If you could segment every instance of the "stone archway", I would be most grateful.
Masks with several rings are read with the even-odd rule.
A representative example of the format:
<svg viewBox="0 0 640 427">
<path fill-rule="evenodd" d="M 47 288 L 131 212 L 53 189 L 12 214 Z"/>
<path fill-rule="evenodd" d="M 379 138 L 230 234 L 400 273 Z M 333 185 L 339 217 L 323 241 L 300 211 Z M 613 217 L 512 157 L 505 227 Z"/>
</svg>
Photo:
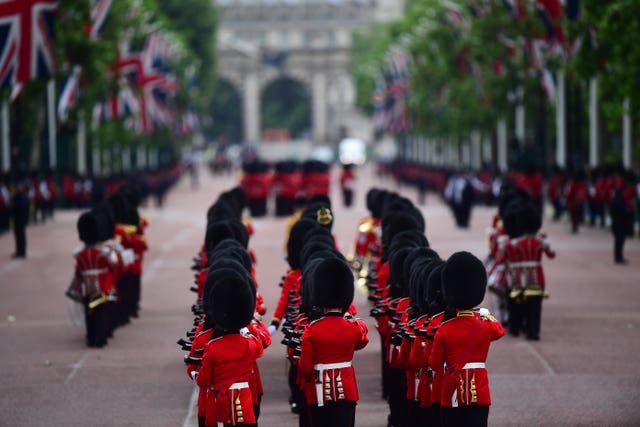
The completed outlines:
<svg viewBox="0 0 640 427">
<path fill-rule="evenodd" d="M 264 85 L 260 97 L 260 108 L 261 128 L 263 132 L 268 129 L 287 129 L 292 139 L 310 138 L 312 130 L 312 97 L 308 87 L 297 79 L 287 76 L 280 76 Z"/>
<path fill-rule="evenodd" d="M 218 140 L 222 143 L 237 143 L 244 140 L 244 116 L 242 95 L 233 82 L 224 78 L 219 78 L 216 87 L 209 109 L 211 119 L 210 123 L 205 123 L 204 130 L 205 136 L 211 140 Z"/>
</svg>

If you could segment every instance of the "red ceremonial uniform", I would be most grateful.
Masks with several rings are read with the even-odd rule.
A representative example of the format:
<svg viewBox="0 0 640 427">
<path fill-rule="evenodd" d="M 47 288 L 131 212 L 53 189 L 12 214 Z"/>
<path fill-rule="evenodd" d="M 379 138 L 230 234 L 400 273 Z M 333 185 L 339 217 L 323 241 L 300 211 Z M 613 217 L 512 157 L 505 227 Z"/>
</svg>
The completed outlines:
<svg viewBox="0 0 640 427">
<path fill-rule="evenodd" d="M 443 372 L 443 384 L 440 397 L 440 405 L 448 407 L 453 407 L 473 405 L 491 405 L 488 377 L 485 364 L 491 342 L 503 336 L 506 331 L 498 321 L 481 318 L 472 311 L 466 310 L 460 310 L 456 317 L 442 323 L 436 332 L 428 364 L 437 372 Z"/>
<path fill-rule="evenodd" d="M 301 353 L 298 365 L 299 372 L 305 383 L 304 392 L 308 404 L 322 406 L 327 403 L 342 401 L 357 401 L 359 397 L 355 374 L 352 364 L 353 353 L 365 347 L 368 342 L 368 328 L 363 320 L 345 316 L 341 313 L 330 312 L 319 319 L 311 323 L 305 328 L 302 336 Z"/>
<path fill-rule="evenodd" d="M 256 423 L 253 407 L 258 402 L 253 402 L 252 395 L 249 385 L 253 375 L 256 359 L 263 355 L 263 346 L 260 339 L 250 334 L 242 334 L 235 332 L 212 338 L 207 345 L 204 353 L 200 370 L 197 377 L 197 384 L 201 387 L 206 388 L 206 426 L 215 426 L 219 423 L 228 426 Z"/>
<path fill-rule="evenodd" d="M 81 297 L 91 297 L 101 293 L 106 295 L 114 292 L 120 264 L 119 258 L 114 250 L 106 245 L 95 245 L 85 246 L 73 255 L 76 259 L 75 276 L 75 288 Z"/>
<path fill-rule="evenodd" d="M 190 379 L 192 378 L 191 373 L 193 371 L 199 372 L 201 366 L 202 360 L 207 344 L 211 338 L 213 332 L 213 328 L 209 328 L 203 331 L 204 322 L 202 322 L 197 326 L 190 353 L 190 360 L 193 362 L 199 362 L 199 364 L 193 363 L 188 363 L 186 370 Z M 199 391 L 197 407 L 198 408 L 197 415 L 199 417 L 206 417 L 206 402 L 207 387 L 199 387 Z"/>
<path fill-rule="evenodd" d="M 290 303 L 289 298 L 291 296 L 298 302 L 300 298 L 301 270 L 290 270 L 285 278 L 281 292 L 280 298 L 273 315 L 273 320 L 279 324 L 282 320 Z"/>
</svg>

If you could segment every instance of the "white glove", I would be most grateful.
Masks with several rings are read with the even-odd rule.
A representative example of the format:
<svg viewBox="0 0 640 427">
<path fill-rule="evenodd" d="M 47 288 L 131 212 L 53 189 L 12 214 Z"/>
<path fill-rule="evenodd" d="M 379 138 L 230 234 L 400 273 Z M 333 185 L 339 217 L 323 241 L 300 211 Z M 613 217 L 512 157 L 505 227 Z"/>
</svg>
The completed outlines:
<svg viewBox="0 0 640 427">
<path fill-rule="evenodd" d="M 274 325 L 269 325 L 267 329 L 271 337 L 274 334 L 277 329 L 278 328 Z"/>
<path fill-rule="evenodd" d="M 190 372 L 191 377 L 193 381 L 196 381 L 196 379 L 198 372 L 194 370 Z"/>
<path fill-rule="evenodd" d="M 481 317 L 486 317 L 484 316 L 490 315 L 490 313 L 488 309 L 484 308 L 480 308 L 479 311 L 479 313 Z"/>
</svg>

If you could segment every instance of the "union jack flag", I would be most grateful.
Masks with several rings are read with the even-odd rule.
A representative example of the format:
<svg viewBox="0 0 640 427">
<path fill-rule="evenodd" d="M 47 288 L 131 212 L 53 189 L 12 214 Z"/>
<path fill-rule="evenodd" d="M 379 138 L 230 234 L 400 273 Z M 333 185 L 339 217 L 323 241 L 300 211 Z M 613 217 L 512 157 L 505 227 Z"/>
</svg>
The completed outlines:
<svg viewBox="0 0 640 427">
<path fill-rule="evenodd" d="M 0 4 L 0 87 L 4 87 L 38 78 L 48 78 L 54 73 L 53 27 L 53 15 L 57 8 L 58 0 L 2 0 Z"/>
<path fill-rule="evenodd" d="M 112 0 L 91 0 L 91 21 L 88 25 L 87 29 L 87 33 L 92 40 L 98 39 L 101 30 L 108 15 L 111 6 Z"/>
</svg>

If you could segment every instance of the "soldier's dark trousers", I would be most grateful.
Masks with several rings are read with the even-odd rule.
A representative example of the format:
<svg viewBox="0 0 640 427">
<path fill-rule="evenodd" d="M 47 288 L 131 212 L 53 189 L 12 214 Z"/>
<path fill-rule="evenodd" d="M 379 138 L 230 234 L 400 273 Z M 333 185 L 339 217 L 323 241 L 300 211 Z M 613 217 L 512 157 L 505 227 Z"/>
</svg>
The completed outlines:
<svg viewBox="0 0 640 427">
<path fill-rule="evenodd" d="M 276 216 L 280 217 L 283 216 L 288 216 L 293 214 L 294 210 L 294 198 L 285 197 L 277 196 L 276 199 Z"/>
<path fill-rule="evenodd" d="M 614 260 L 616 263 L 620 263 L 624 262 L 623 251 L 624 245 L 627 235 L 626 230 L 614 230 Z"/>
<path fill-rule="evenodd" d="M 404 370 L 395 368 L 389 368 L 389 390 L 388 400 L 390 412 L 387 424 L 396 427 L 408 427 L 408 411 L 406 395 L 406 375 Z"/>
<path fill-rule="evenodd" d="M 87 337 L 86 335 L 86 344 L 90 347 L 101 347 L 106 344 L 107 326 L 106 321 L 105 310 L 106 304 L 102 304 L 91 310 L 88 307 L 88 300 L 85 306 L 85 320 Z"/>
<path fill-rule="evenodd" d="M 141 276 L 137 274 L 133 274 L 131 280 L 131 302 L 129 308 L 129 316 L 137 318 L 140 304 L 141 294 Z"/>
<path fill-rule="evenodd" d="M 290 403 L 292 412 L 299 413 L 303 408 L 303 394 L 299 387 L 297 383 L 297 378 L 298 368 L 297 364 L 290 363 L 290 366 L 288 376 L 288 382 L 290 390 L 290 394 L 289 403 Z"/>
<path fill-rule="evenodd" d="M 352 427 L 355 423 L 355 411 L 356 401 L 341 401 L 339 402 L 325 402 L 324 406 L 310 405 L 311 423 L 312 427 Z"/>
<path fill-rule="evenodd" d="M 417 425 L 421 427 L 433 427 L 432 418 L 432 412 L 431 407 L 421 407 L 420 402 L 416 402 L 418 403 L 417 416 Z"/>
<path fill-rule="evenodd" d="M 509 333 L 514 336 L 518 336 L 523 327 L 523 321 L 524 313 L 523 304 L 516 302 L 513 298 L 509 298 L 508 306 L 509 310 Z"/>
<path fill-rule="evenodd" d="M 523 304 L 523 308 L 526 334 L 528 339 L 532 339 L 536 340 L 539 339 L 541 316 L 542 302 L 543 296 L 533 296 L 527 298 L 526 302 Z"/>
<path fill-rule="evenodd" d="M 15 244 L 15 256 L 22 257 L 26 257 L 26 222 L 22 221 L 14 221 L 13 232 L 14 230 Z"/>
<path fill-rule="evenodd" d="M 467 406 L 460 406 L 455 408 L 451 407 L 442 407 L 442 418 L 444 427 L 486 427 L 489 413 L 489 405 L 471 405 Z"/>
<path fill-rule="evenodd" d="M 442 414 L 441 407 L 440 403 L 432 403 L 431 411 L 432 421 L 432 427 L 442 427 Z"/>
<path fill-rule="evenodd" d="M 354 192 L 351 190 L 344 190 L 342 191 L 343 199 L 343 203 L 345 207 L 351 207 L 353 203 L 353 196 Z"/>
</svg>

